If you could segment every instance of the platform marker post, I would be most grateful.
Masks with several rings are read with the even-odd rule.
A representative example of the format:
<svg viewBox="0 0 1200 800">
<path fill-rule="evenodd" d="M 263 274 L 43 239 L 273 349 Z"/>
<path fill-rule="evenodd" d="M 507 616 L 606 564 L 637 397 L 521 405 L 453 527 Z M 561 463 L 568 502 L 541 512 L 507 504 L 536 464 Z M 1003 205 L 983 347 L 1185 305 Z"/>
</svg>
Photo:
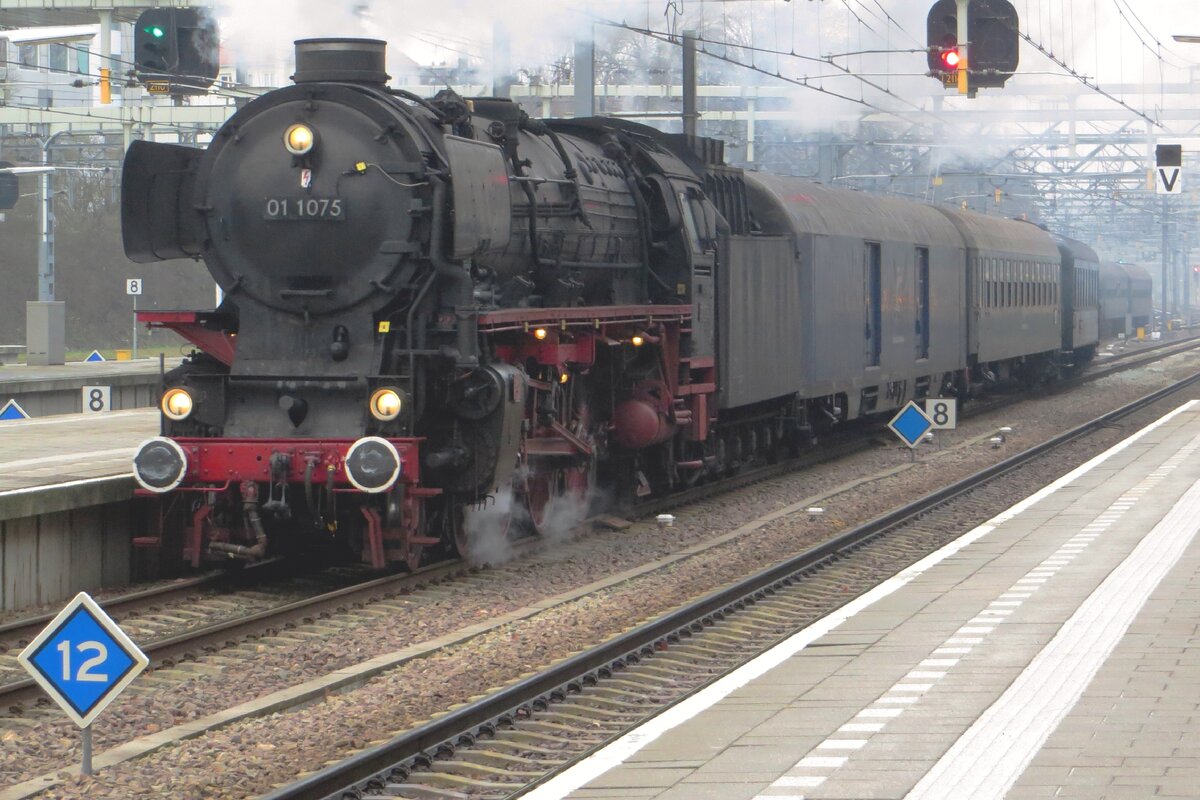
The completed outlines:
<svg viewBox="0 0 1200 800">
<path fill-rule="evenodd" d="M 133 297 L 133 311 L 132 348 L 132 357 L 135 361 L 138 357 L 137 329 L 138 327 L 136 313 L 138 296 L 142 294 L 143 288 L 143 281 L 139 278 L 126 279 L 126 294 Z"/>
<path fill-rule="evenodd" d="M 935 423 L 917 403 L 910 400 L 892 419 L 888 424 L 888 428 L 910 448 L 910 460 L 915 463 L 916 457 L 916 449 L 927 432 L 934 427 Z"/>
<path fill-rule="evenodd" d="M 149 660 L 137 646 L 86 592 L 80 592 L 17 657 L 18 662 L 81 729 L 82 775 L 93 775 L 91 726 L 94 720 L 148 664 Z"/>
<path fill-rule="evenodd" d="M 81 731 L 81 746 L 82 752 L 81 769 L 82 775 L 91 776 L 94 774 L 92 759 L 92 725 L 87 725 Z"/>
</svg>

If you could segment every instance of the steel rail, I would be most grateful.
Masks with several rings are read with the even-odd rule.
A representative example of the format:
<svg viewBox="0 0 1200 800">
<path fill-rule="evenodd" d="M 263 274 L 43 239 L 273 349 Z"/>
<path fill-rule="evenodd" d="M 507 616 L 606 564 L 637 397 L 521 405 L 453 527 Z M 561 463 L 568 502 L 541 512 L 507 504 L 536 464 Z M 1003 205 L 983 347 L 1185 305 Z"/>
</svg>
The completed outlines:
<svg viewBox="0 0 1200 800">
<path fill-rule="evenodd" d="M 389 771 L 418 762 L 430 763 L 440 753 L 452 753 L 459 744 L 468 743 L 502 725 L 531 713 L 531 709 L 565 695 L 574 687 L 592 683 L 623 664 L 624 660 L 653 650 L 657 644 L 768 596 L 774 586 L 793 582 L 797 577 L 827 560 L 863 545 L 872 539 L 1050 451 L 1199 382 L 1199 373 L 1131 402 L 844 533 L 827 542 L 623 634 L 479 700 L 453 710 L 440 717 L 265 795 L 261 800 L 324 800 L 366 788 L 367 783 L 385 781 Z"/>
<path fill-rule="evenodd" d="M 424 567 L 415 572 L 387 575 L 248 615 L 140 645 L 154 667 L 168 666 L 197 652 L 223 648 L 253 636 L 279 630 L 317 618 L 351 608 L 355 604 L 363 604 L 413 588 L 447 579 L 473 568 L 459 559 Z M 0 709 L 42 697 L 42 691 L 32 678 L 0 685 Z"/>
</svg>

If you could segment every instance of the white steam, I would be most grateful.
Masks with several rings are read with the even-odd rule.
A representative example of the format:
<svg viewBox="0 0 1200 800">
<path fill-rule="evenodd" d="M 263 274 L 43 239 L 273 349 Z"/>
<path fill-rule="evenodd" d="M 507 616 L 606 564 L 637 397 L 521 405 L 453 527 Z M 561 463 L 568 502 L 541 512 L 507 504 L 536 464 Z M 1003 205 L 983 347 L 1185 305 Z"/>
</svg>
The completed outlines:
<svg viewBox="0 0 1200 800">
<path fill-rule="evenodd" d="M 468 559 L 471 563 L 494 565 L 505 563 L 514 557 L 514 537 L 528 535 L 533 529 L 532 520 L 523 498 L 516 497 L 510 488 L 492 497 L 486 502 L 467 511 L 464 522 L 467 537 Z M 571 540 L 579 527 L 587 517 L 589 509 L 596 505 L 594 492 L 590 492 L 583 499 L 569 494 L 551 499 L 546 508 L 538 534 L 542 543 L 554 545 Z"/>
</svg>

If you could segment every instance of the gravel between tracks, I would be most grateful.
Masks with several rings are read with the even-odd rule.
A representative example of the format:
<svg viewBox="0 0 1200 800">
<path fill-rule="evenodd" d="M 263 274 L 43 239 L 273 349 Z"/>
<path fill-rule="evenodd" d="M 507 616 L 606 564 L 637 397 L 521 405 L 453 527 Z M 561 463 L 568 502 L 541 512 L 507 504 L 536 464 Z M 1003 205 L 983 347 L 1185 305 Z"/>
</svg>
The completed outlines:
<svg viewBox="0 0 1200 800">
<path fill-rule="evenodd" d="M 294 633 L 295 645 L 263 657 L 253 673 L 207 674 L 221 659 L 201 658 L 195 676 L 183 687 L 155 689 L 152 676 L 110 707 L 94 726 L 97 753 L 124 741 L 202 716 L 572 589 L 728 532 L 754 518 L 866 475 L 894 471 L 864 488 L 822 502 L 828 513 L 817 521 L 793 515 L 682 562 L 399 667 L 359 688 L 296 711 L 244 721 L 100 772 L 95 778 L 74 777 L 43 796 L 67 798 L 238 798 L 258 795 L 302 772 L 401 731 L 457 703 L 601 641 L 622 630 L 821 541 L 835 531 L 851 526 L 1193 372 L 1200 366 L 1200 356 L 1188 354 L 1087 385 L 1066 395 L 1024 402 L 987 417 L 964 421 L 959 430 L 944 436 L 944 451 L 927 452 L 911 466 L 906 449 L 887 445 L 811 471 L 747 488 L 677 511 L 677 528 L 662 532 L 642 522 L 622 532 L 597 533 L 497 570 L 506 585 L 479 578 L 447 584 L 441 598 L 365 619 L 354 633 L 306 638 Z M 73 725 L 49 715 L 27 730 L 8 729 L 0 738 L 0 786 L 78 762 L 78 736 Z M 1142 415 L 1069 447 L 1052 473 L 1046 468 L 1022 470 L 1014 501 L 1127 435 L 1153 416 Z M 1017 428 L 1000 451 L 979 444 L 958 448 L 952 446 L 989 433 L 1002 424 Z"/>
</svg>

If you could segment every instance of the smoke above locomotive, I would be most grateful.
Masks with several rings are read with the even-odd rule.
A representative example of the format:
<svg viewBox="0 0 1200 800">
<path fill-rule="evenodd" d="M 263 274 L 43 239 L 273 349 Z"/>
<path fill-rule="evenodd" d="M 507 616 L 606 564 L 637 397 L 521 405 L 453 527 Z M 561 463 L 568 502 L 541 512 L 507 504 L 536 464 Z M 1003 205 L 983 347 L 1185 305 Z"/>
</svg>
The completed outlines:
<svg viewBox="0 0 1200 800">
<path fill-rule="evenodd" d="M 468 513 L 488 509 L 503 536 L 521 526 L 549 534 L 565 506 L 582 510 L 599 487 L 618 500 L 671 491 L 795 451 L 829 425 L 894 409 L 917 397 L 966 394 L 986 380 L 1038 379 L 1087 356 L 1088 342 L 1063 342 L 1060 252 L 1049 235 L 1033 226 L 726 167 L 718 140 L 683 136 L 612 118 L 535 120 L 508 99 L 461 97 L 447 89 L 428 99 L 387 85 L 385 43 L 361 38 L 297 41 L 295 83 L 257 98 L 228 120 L 206 150 L 137 141 L 126 156 L 122 203 L 124 247 L 134 261 L 201 258 L 226 293 L 216 310 L 141 313 L 144 322 L 178 331 L 198 349 L 166 378 L 162 433 L 135 457 L 135 475 L 145 493 L 162 497 L 193 492 L 183 555 L 194 565 L 213 558 L 257 559 L 276 551 L 333 549 L 379 567 L 470 549 Z"/>
</svg>

